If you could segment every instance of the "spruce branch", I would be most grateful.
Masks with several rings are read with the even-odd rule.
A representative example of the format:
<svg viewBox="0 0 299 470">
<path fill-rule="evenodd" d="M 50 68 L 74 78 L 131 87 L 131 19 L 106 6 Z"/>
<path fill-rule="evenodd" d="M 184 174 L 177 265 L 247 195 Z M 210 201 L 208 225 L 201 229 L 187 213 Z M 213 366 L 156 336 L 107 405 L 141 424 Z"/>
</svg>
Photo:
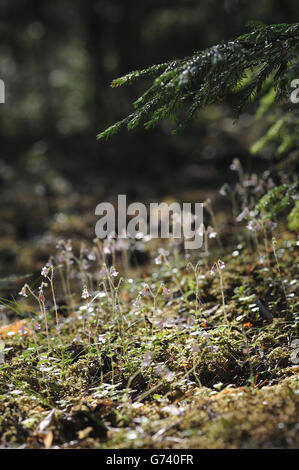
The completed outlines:
<svg viewBox="0 0 299 470">
<path fill-rule="evenodd" d="M 149 78 L 153 79 L 152 85 L 134 102 L 134 111 L 128 116 L 99 134 L 97 139 L 107 139 L 124 127 L 130 130 L 142 123 L 148 129 L 155 126 L 162 120 L 166 118 L 175 119 L 177 127 L 174 132 L 178 132 L 185 127 L 196 112 L 207 105 L 221 103 L 232 93 L 238 93 L 238 105 L 236 111 L 237 116 L 252 99 L 264 97 L 273 87 L 274 93 L 274 100 L 284 100 L 290 91 L 290 83 L 299 67 L 299 23 L 293 24 L 278 24 L 266 26 L 261 23 L 255 23 L 250 25 L 255 28 L 252 32 L 243 35 L 234 40 L 224 42 L 202 51 L 196 52 L 189 57 L 178 59 L 152 66 L 146 69 L 132 72 L 113 81 L 111 86 L 116 87 L 131 84 L 142 79 Z"/>
</svg>

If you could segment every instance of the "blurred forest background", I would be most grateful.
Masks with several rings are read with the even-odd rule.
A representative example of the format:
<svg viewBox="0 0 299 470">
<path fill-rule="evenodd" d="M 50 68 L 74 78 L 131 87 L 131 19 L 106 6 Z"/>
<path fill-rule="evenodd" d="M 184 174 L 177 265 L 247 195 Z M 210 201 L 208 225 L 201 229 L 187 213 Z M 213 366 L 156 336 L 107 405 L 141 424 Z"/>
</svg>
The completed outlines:
<svg viewBox="0 0 299 470">
<path fill-rule="evenodd" d="M 171 136 L 171 123 L 165 121 L 157 129 L 146 132 L 142 129 L 121 133 L 109 142 L 97 142 L 96 134 L 128 114 L 132 108 L 131 102 L 143 92 L 145 84 L 114 90 L 108 88 L 111 80 L 132 70 L 140 69 L 176 57 L 183 57 L 193 52 L 247 32 L 246 23 L 250 20 L 261 20 L 266 24 L 297 21 L 298 4 L 296 0 L 262 0 L 254 2 L 247 0 L 125 0 L 62 0 L 54 2 L 43 0 L 2 0 L 0 6 L 0 77 L 6 85 L 6 102 L 0 106 L 1 153 L 0 158 L 0 276 L 0 289 L 3 294 L 15 281 L 8 274 L 23 274 L 39 268 L 34 260 L 45 261 L 57 239 L 84 236 L 92 240 L 95 220 L 94 207 L 103 200 L 116 200 L 117 194 L 126 193 L 133 201 L 174 199 L 201 201 L 235 175 L 229 171 L 229 164 L 237 156 L 248 171 L 266 169 L 272 156 L 268 153 L 253 157 L 249 155 L 248 147 L 262 132 L 261 125 L 253 124 L 254 106 L 241 116 L 234 125 L 231 109 L 234 103 L 209 108 L 196 117 L 189 128 L 181 135 Z"/>
</svg>

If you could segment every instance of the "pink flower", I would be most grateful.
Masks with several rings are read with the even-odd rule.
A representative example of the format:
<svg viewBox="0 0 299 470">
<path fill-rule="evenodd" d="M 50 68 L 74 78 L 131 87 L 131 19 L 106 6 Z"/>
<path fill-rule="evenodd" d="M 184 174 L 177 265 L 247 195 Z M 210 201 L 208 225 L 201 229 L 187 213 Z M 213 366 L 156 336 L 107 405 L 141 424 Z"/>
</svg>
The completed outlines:
<svg viewBox="0 0 299 470">
<path fill-rule="evenodd" d="M 46 266 L 44 266 L 41 271 L 41 275 L 45 277 L 47 277 L 49 272 L 49 268 Z"/>
<path fill-rule="evenodd" d="M 155 258 L 155 263 L 158 265 L 162 264 L 162 256 L 160 255 Z"/>
<path fill-rule="evenodd" d="M 211 269 L 210 272 L 211 275 L 214 276 L 216 271 L 216 264 L 214 264 Z"/>
<path fill-rule="evenodd" d="M 240 222 L 245 218 L 247 217 L 249 213 L 249 210 L 246 206 L 241 213 L 236 217 L 236 221 L 239 222 Z"/>
<path fill-rule="evenodd" d="M 27 293 L 26 292 L 26 285 L 24 285 L 19 293 L 19 295 L 26 297 L 28 297 Z"/>
<path fill-rule="evenodd" d="M 226 191 L 226 184 L 225 184 L 220 188 L 219 193 L 220 195 L 225 196 L 226 196 L 227 192 Z"/>
<path fill-rule="evenodd" d="M 197 234 L 201 237 L 203 236 L 205 232 L 205 228 L 204 224 L 201 224 L 197 231 Z"/>
<path fill-rule="evenodd" d="M 114 277 L 117 277 L 119 273 L 117 272 L 113 266 L 110 268 L 110 275 Z"/>
<path fill-rule="evenodd" d="M 89 298 L 90 296 L 90 295 L 86 287 L 84 287 L 82 293 L 82 298 L 85 299 Z"/>
<path fill-rule="evenodd" d="M 72 250 L 72 241 L 70 240 L 68 240 L 65 246 L 66 250 L 66 251 L 71 252 Z"/>
<path fill-rule="evenodd" d="M 96 257 L 94 253 L 93 252 L 89 252 L 91 253 L 88 253 L 87 257 L 89 261 L 95 261 L 96 259 Z"/>
<path fill-rule="evenodd" d="M 105 246 L 103 250 L 105 252 L 103 253 L 107 255 L 111 254 L 111 250 L 109 246 Z"/>
<path fill-rule="evenodd" d="M 222 270 L 226 269 L 225 268 L 225 264 L 222 260 L 218 260 L 217 263 L 215 263 L 212 267 L 210 271 L 210 273 L 213 277 L 215 274 L 217 269 Z"/>
<path fill-rule="evenodd" d="M 217 234 L 217 232 L 212 228 L 214 227 L 209 226 L 207 230 L 208 234 L 208 236 L 210 239 L 215 238 L 216 238 Z"/>
<path fill-rule="evenodd" d="M 101 335 L 99 335 L 98 339 L 100 343 L 105 344 L 106 340 L 106 336 L 103 334 Z"/>
<path fill-rule="evenodd" d="M 260 226 L 258 222 L 256 220 L 252 220 L 248 222 L 247 228 L 251 231 L 256 231 L 260 230 Z"/>
<path fill-rule="evenodd" d="M 236 159 L 233 159 L 231 166 L 230 164 L 230 169 L 233 171 L 239 171 L 241 169 L 241 165 L 239 159 L 235 158 Z"/>
<path fill-rule="evenodd" d="M 220 270 L 224 270 L 225 268 L 225 264 L 222 260 L 218 260 L 218 267 Z"/>
</svg>

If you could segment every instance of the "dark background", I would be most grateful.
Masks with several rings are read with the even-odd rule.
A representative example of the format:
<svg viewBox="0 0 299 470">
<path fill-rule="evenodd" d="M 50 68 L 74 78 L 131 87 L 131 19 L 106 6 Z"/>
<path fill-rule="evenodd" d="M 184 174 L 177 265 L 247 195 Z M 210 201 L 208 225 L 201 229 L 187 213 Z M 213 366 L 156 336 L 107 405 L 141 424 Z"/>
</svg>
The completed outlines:
<svg viewBox="0 0 299 470">
<path fill-rule="evenodd" d="M 63 236 L 69 233 L 90 236 L 87 226 L 92 227 L 94 223 L 94 206 L 102 200 L 114 199 L 118 193 L 125 193 L 135 200 L 171 197 L 192 200 L 191 191 L 218 189 L 226 177 L 230 179 L 229 164 L 234 157 L 240 157 L 247 169 L 265 168 L 268 164 L 260 157 L 253 162 L 248 153 L 248 145 L 258 136 L 259 130 L 250 125 L 252 121 L 250 110 L 233 126 L 230 104 L 212 108 L 202 113 L 181 136 L 171 136 L 172 123 L 164 122 L 157 129 L 146 132 L 141 128 L 131 132 L 123 131 L 109 142 L 97 142 L 96 134 L 132 110 L 132 103 L 149 84 L 143 83 L 118 89 L 109 89 L 111 80 L 132 70 L 143 68 L 175 57 L 181 57 L 248 31 L 247 20 L 261 20 L 266 23 L 296 22 L 299 1 L 261 0 L 257 1 L 237 0 L 216 1 L 212 0 L 58 0 L 0 0 L 0 77 L 6 85 L 6 102 L 0 106 L 0 134 L 1 144 L 0 167 L 0 250 L 1 272 L 23 271 L 31 267 L 32 250 L 44 249 L 46 237 Z"/>
</svg>

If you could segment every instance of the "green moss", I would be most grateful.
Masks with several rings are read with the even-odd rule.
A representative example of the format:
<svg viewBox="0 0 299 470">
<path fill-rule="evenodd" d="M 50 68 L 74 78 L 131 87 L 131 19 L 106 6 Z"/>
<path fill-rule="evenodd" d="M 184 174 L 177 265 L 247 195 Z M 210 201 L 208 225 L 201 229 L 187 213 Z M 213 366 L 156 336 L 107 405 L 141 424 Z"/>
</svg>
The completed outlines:
<svg viewBox="0 0 299 470">
<path fill-rule="evenodd" d="M 296 203 L 294 207 L 290 213 L 288 217 L 288 225 L 289 229 L 295 232 L 298 232 L 299 230 L 299 203 L 297 200 Z"/>
<path fill-rule="evenodd" d="M 280 347 L 278 347 L 274 349 L 267 355 L 267 358 L 269 362 L 272 366 L 285 366 L 289 363 L 290 353 L 286 348 Z"/>
<path fill-rule="evenodd" d="M 150 279 L 157 287 L 164 281 L 172 292 L 177 292 L 178 283 L 183 291 L 169 300 L 158 297 L 155 310 L 149 297 L 143 297 L 143 310 L 137 315 L 131 304 L 131 294 L 127 286 L 122 293 L 123 334 L 119 313 L 115 316 L 106 298 L 94 306 L 99 315 L 97 324 L 96 317 L 91 314 L 83 328 L 82 311 L 74 309 L 63 326 L 61 337 L 57 334 L 54 317 L 48 316 L 52 348 L 49 355 L 43 327 L 36 334 L 37 351 L 32 338 L 17 335 L 4 340 L 5 363 L 0 367 L 0 424 L 1 446 L 44 447 L 43 438 L 36 433 L 37 426 L 53 408 L 55 417 L 47 429 L 53 431 L 53 445 L 82 448 L 153 447 L 211 448 L 281 447 L 292 447 L 298 445 L 295 429 L 295 407 L 299 397 L 295 393 L 298 368 L 291 360 L 290 341 L 298 336 L 298 321 L 289 308 L 290 302 L 296 308 L 296 299 L 286 300 L 274 257 L 270 259 L 270 264 L 258 264 L 251 275 L 247 268 L 252 265 L 252 253 L 245 248 L 237 258 L 225 257 L 226 268 L 223 274 L 223 285 L 228 323 L 225 322 L 219 277 L 212 277 L 202 267 L 199 289 L 200 302 L 196 303 L 193 272 L 186 272 L 184 264 L 178 269 L 177 283 L 173 280 L 168 267 L 163 267 Z M 294 292 L 296 242 L 289 237 L 279 242 L 277 248 L 281 273 L 286 281 L 287 292 Z M 273 316 L 273 323 L 268 323 L 252 301 L 257 295 Z M 134 289 L 139 292 L 142 279 L 136 279 Z M 143 362 L 148 352 L 151 356 L 148 365 Z M 100 334 L 105 336 L 105 342 L 97 340 Z"/>
</svg>

